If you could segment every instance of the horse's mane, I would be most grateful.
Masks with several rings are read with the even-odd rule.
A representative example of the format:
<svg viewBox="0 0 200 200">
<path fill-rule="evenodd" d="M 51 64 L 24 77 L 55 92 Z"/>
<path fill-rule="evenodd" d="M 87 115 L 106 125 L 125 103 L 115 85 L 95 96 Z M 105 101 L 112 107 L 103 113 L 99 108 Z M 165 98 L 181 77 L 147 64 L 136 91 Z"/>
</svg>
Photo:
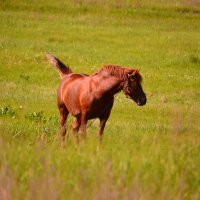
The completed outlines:
<svg viewBox="0 0 200 200">
<path fill-rule="evenodd" d="M 140 74 L 138 69 L 133 69 L 129 67 L 128 69 L 128 67 L 124 67 L 116 65 L 106 65 L 101 69 L 100 68 L 99 73 L 102 72 L 107 72 L 112 76 L 114 76 L 121 79 L 126 80 L 127 80 L 127 74 L 135 72 L 135 78 L 140 82 L 142 82 L 142 78 L 141 74 Z"/>
</svg>

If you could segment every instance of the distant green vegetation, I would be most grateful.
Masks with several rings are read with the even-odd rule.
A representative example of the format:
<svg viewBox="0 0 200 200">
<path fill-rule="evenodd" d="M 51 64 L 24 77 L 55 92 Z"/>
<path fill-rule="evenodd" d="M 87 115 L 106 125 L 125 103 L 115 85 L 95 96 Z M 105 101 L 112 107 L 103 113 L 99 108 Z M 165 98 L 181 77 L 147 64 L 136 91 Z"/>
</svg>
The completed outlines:
<svg viewBox="0 0 200 200">
<path fill-rule="evenodd" d="M 166 1 L 156 0 L 151 1 L 127 0 L 110 1 L 96 0 L 50 1 L 4 0 L 0 5 L 0 126 L 0 199 L 51 199 L 89 199 L 100 200 L 104 199 L 121 200 L 135 199 L 139 200 L 172 199 L 200 199 L 200 69 L 200 5 L 198 0 L 170 0 Z M 69 139 L 62 146 L 58 136 L 59 124 L 59 116 L 56 100 L 56 92 L 59 82 L 59 74 L 47 63 L 46 52 L 50 52 L 72 67 L 72 71 L 91 74 L 101 68 L 103 64 L 117 64 L 140 69 L 144 79 L 143 86 L 148 98 L 147 105 L 143 107 L 139 107 L 121 93 L 116 97 L 113 109 L 105 130 L 103 144 L 99 148 L 96 134 L 98 127 L 98 120 L 89 127 L 87 140 L 77 149 L 74 144 L 70 132 L 72 117 L 69 117 L 68 126 Z"/>
</svg>

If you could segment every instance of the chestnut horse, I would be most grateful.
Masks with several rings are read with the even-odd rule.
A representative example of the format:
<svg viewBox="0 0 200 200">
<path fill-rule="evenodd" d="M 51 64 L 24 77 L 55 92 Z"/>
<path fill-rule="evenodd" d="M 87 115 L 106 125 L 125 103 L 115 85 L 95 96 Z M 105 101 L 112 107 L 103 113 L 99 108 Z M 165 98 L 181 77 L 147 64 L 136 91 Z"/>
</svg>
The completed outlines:
<svg viewBox="0 0 200 200">
<path fill-rule="evenodd" d="M 141 86 L 142 78 L 139 72 L 139 70 L 130 68 L 112 65 L 106 65 L 101 69 L 97 72 L 91 75 L 81 74 L 72 73 L 72 71 L 69 67 L 65 66 L 62 62 L 51 54 L 47 54 L 47 57 L 51 63 L 53 63 L 59 71 L 61 79 L 60 85 L 58 89 L 58 107 L 60 114 L 60 127 L 61 125 L 60 133 L 64 140 L 66 132 L 66 124 L 67 118 L 69 113 L 75 117 L 75 120 L 72 124 L 73 133 L 77 136 L 80 127 L 80 135 L 83 139 L 86 135 L 86 125 L 88 120 L 96 118 L 100 118 L 100 128 L 98 134 L 99 137 L 102 138 L 105 125 L 108 119 L 113 105 L 114 99 L 114 95 L 120 91 L 123 90 L 126 96 L 130 97 L 131 99 L 135 101 L 137 105 L 141 106 L 146 104 L 147 99 L 145 94 Z"/>
</svg>

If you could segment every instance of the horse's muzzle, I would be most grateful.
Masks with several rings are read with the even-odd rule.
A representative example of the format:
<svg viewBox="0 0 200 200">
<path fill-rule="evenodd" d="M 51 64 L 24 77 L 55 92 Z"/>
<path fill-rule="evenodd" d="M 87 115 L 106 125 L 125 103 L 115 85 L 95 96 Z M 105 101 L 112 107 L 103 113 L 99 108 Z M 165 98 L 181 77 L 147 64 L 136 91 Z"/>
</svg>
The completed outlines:
<svg viewBox="0 0 200 200">
<path fill-rule="evenodd" d="M 137 105 L 140 106 L 142 106 L 146 104 L 147 100 L 147 99 L 148 98 L 144 97 L 142 98 L 137 101 Z"/>
</svg>

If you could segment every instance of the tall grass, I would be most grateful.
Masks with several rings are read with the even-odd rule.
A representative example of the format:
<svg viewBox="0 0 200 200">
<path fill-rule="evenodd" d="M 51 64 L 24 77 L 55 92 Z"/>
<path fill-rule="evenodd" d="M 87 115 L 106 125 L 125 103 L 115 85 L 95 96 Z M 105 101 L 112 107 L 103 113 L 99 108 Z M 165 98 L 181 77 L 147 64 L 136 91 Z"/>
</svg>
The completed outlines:
<svg viewBox="0 0 200 200">
<path fill-rule="evenodd" d="M 200 108 L 199 76 L 200 70 L 200 44 L 199 36 L 200 28 L 199 5 L 198 1 L 122 1 L 92 1 L 88 0 L 80 1 L 49 1 L 31 2 L 24 0 L 17 1 L 7 0 L 0 4 L 0 59 L 0 199 L 108 199 L 200 199 L 200 159 L 199 155 L 200 149 Z M 71 67 L 74 72 L 93 73 L 104 64 L 112 63 L 140 68 L 144 80 L 143 86 L 148 98 L 147 105 L 143 107 L 138 107 L 121 93 L 116 97 L 113 109 L 105 129 L 103 144 L 99 147 L 96 135 L 98 128 L 98 120 L 89 127 L 87 140 L 77 148 L 70 133 L 72 117 L 69 117 L 67 126 L 69 138 L 62 146 L 58 137 L 59 117 L 56 105 L 56 89 L 59 83 L 59 77 L 56 71 L 48 64 L 45 56 L 46 52 L 51 52 Z"/>
</svg>

